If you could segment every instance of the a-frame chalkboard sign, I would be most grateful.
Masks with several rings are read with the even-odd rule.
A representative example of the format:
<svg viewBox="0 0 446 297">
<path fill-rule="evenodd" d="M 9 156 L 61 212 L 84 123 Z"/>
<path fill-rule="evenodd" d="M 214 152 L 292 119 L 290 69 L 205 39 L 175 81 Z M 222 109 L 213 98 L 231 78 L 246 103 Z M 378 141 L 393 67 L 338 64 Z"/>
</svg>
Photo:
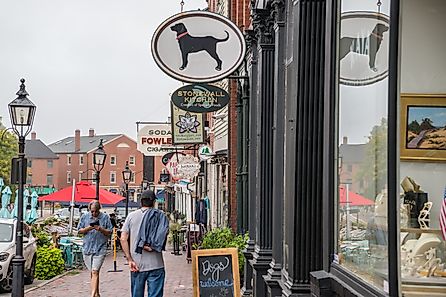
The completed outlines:
<svg viewBox="0 0 446 297">
<path fill-rule="evenodd" d="M 194 250 L 192 252 L 193 279 L 194 297 L 221 297 L 225 296 L 230 297 L 240 297 L 240 281 L 238 259 L 238 250 L 235 248 L 226 248 L 222 249 Z"/>
</svg>

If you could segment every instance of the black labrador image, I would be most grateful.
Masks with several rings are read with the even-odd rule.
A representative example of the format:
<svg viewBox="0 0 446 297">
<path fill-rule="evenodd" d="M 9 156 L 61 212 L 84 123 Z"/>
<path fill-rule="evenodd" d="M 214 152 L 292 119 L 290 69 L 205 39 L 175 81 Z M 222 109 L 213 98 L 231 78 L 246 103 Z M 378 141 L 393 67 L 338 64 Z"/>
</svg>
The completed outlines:
<svg viewBox="0 0 446 297">
<path fill-rule="evenodd" d="M 223 39 L 218 39 L 212 36 L 197 37 L 189 35 L 188 31 L 183 23 L 178 23 L 170 27 L 172 31 L 176 32 L 179 45 L 182 57 L 182 66 L 178 69 L 183 70 L 187 67 L 188 63 L 188 56 L 190 53 L 194 53 L 202 51 L 206 51 L 217 63 L 216 70 L 219 71 L 221 70 L 222 62 L 217 53 L 217 43 L 227 41 L 229 38 L 229 33 L 225 31 L 227 36 Z"/>
<path fill-rule="evenodd" d="M 383 24 L 377 24 L 369 35 L 369 36 L 360 38 L 346 37 L 341 38 L 340 43 L 339 55 L 341 61 L 348 53 L 353 52 L 364 55 L 368 55 L 369 59 L 369 68 L 376 73 L 377 69 L 375 65 L 376 57 L 377 53 L 380 48 L 383 38 L 384 33 L 389 30 L 389 27 Z"/>
</svg>

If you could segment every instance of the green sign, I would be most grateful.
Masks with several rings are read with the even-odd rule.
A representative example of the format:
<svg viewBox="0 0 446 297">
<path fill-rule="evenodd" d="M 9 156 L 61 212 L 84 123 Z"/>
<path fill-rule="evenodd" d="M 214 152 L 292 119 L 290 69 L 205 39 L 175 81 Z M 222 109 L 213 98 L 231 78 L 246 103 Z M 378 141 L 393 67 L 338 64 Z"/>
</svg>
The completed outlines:
<svg viewBox="0 0 446 297">
<path fill-rule="evenodd" d="M 173 104 L 177 107 L 181 109 L 186 111 L 199 113 L 212 112 L 216 111 L 224 107 L 229 103 L 230 97 L 228 93 L 225 90 L 215 86 L 206 84 L 190 84 L 182 87 L 173 92 L 171 98 Z"/>
</svg>

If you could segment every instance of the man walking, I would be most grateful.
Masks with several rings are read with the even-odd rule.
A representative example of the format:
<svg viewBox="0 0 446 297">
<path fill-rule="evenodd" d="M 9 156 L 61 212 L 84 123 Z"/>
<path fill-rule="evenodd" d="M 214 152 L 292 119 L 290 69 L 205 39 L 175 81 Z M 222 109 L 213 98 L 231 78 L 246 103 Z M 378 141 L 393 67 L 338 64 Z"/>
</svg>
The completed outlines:
<svg viewBox="0 0 446 297">
<path fill-rule="evenodd" d="M 163 293 L 165 276 L 164 263 L 162 252 L 165 244 L 168 231 L 168 220 L 165 214 L 161 210 L 154 208 L 156 197 L 153 191 L 148 190 L 141 193 L 141 208 L 129 214 L 125 221 L 121 235 L 121 245 L 128 261 L 131 274 L 131 297 L 143 297 L 147 282 L 148 297 L 162 297 Z"/>
<path fill-rule="evenodd" d="M 88 207 L 89 213 L 85 214 L 82 216 L 78 225 L 78 233 L 84 234 L 83 243 L 83 256 L 85 264 L 91 275 L 91 297 L 100 297 L 99 290 L 99 272 L 105 258 L 108 239 L 113 229 L 109 216 L 107 214 L 100 212 L 101 206 L 98 200 L 94 200 L 90 202 Z"/>
</svg>

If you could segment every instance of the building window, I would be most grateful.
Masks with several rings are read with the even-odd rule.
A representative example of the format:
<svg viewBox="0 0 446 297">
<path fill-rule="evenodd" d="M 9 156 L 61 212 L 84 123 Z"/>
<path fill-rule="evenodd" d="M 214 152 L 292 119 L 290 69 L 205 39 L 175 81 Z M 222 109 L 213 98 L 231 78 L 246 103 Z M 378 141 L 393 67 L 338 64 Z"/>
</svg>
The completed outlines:
<svg viewBox="0 0 446 297">
<path fill-rule="evenodd" d="M 116 172 L 112 171 L 111 173 L 110 171 L 110 183 L 114 184 L 115 182 L 116 184 Z"/>
<path fill-rule="evenodd" d="M 32 185 L 32 174 L 28 174 L 27 177 L 26 182 L 28 185 Z"/>
<path fill-rule="evenodd" d="M 72 159 L 71 155 L 67 155 L 67 165 L 71 165 L 72 161 Z"/>
<path fill-rule="evenodd" d="M 83 179 L 82 174 L 83 176 L 83 172 L 81 171 L 79 171 L 78 180 L 79 181 L 81 181 Z"/>
<path fill-rule="evenodd" d="M 135 174 L 133 171 L 131 175 L 130 183 L 135 183 Z"/>
<path fill-rule="evenodd" d="M 67 174 L 67 183 L 71 183 L 72 181 L 71 171 L 68 171 Z"/>
<path fill-rule="evenodd" d="M 129 165 L 134 166 L 135 164 L 135 156 L 129 156 Z"/>
<path fill-rule="evenodd" d="M 384 291 L 388 290 L 388 267 L 387 182 L 388 175 L 387 168 L 388 160 L 387 156 L 388 146 L 387 138 L 388 132 L 388 81 L 387 77 L 389 45 L 389 6 L 381 6 L 381 15 L 361 8 L 365 5 L 348 0 L 341 0 L 341 10 L 338 71 L 339 77 L 337 88 L 339 112 L 338 116 L 339 156 L 346 165 L 346 174 L 338 173 L 338 180 L 337 235 L 337 256 L 335 260 L 346 269 L 361 279 Z M 372 38 L 380 38 L 380 43 L 372 48 Z M 376 33 L 371 34 L 375 27 L 383 29 Z M 366 10 L 359 13 L 351 13 L 352 10 Z M 371 36 L 366 38 L 365 32 Z M 349 46 L 344 45 L 350 41 Z M 353 164 L 355 169 L 353 174 Z"/>
<path fill-rule="evenodd" d="M 415 296 L 417 292 L 438 292 L 438 296 L 446 296 L 446 162 L 446 116 L 446 87 L 445 82 L 446 68 L 438 62 L 443 61 L 446 45 L 443 41 L 438 40 L 438 36 L 446 36 L 446 4 L 442 1 L 405 1 L 401 8 L 401 17 L 400 74 L 399 129 L 399 156 L 395 159 L 399 161 L 399 187 L 396 193 L 400 193 L 399 226 L 402 292 L 403 296 Z M 436 293 L 425 293 L 434 297 Z M 434 289 L 427 286 L 436 286 Z M 415 290 L 414 283 L 418 285 Z"/>
<path fill-rule="evenodd" d="M 46 183 L 47 185 L 51 185 L 54 184 L 53 179 L 53 175 L 51 174 L 47 174 L 46 179 Z"/>
<path fill-rule="evenodd" d="M 27 160 L 27 166 L 28 168 L 32 168 L 32 160 Z"/>
<path fill-rule="evenodd" d="M 116 158 L 116 155 L 111 155 L 110 158 L 110 165 L 116 165 L 116 160 L 117 162 Z"/>
<path fill-rule="evenodd" d="M 50 168 L 48 169 L 53 168 L 53 164 L 54 166 L 53 161 L 54 160 L 47 160 L 47 168 Z"/>
<path fill-rule="evenodd" d="M 79 155 L 79 165 L 83 165 L 84 163 L 84 155 Z"/>
<path fill-rule="evenodd" d="M 92 175 L 92 184 L 96 184 L 96 172 L 93 172 Z"/>
</svg>

